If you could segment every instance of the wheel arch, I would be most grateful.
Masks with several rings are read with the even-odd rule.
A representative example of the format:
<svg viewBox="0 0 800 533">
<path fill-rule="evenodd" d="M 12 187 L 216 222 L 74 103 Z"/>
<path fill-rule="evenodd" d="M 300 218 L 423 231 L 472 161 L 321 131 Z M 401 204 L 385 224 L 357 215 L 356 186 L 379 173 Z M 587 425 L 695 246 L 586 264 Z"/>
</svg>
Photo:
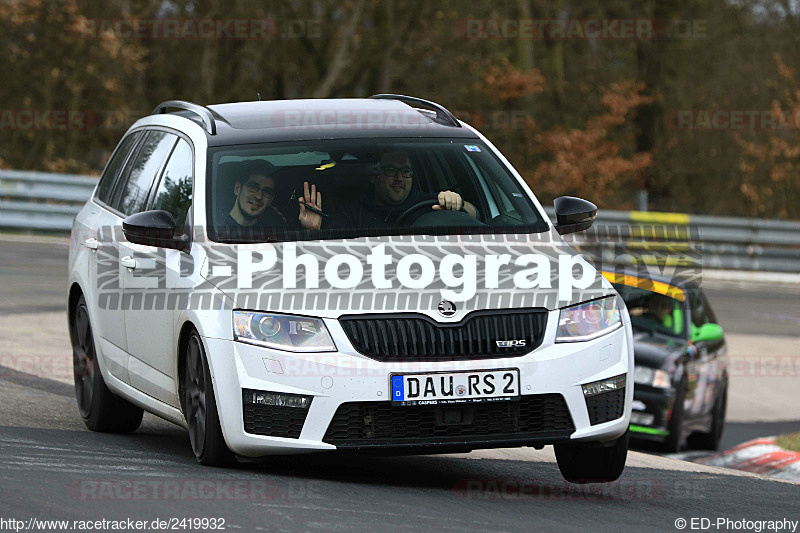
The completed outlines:
<svg viewBox="0 0 800 533">
<path fill-rule="evenodd" d="M 68 294 L 67 316 L 68 320 L 70 339 L 73 344 L 75 340 L 73 337 L 74 334 L 72 326 L 75 309 L 81 296 L 84 296 L 83 290 L 77 282 L 73 282 L 69 289 Z"/>
<path fill-rule="evenodd" d="M 185 374 L 185 365 L 186 349 L 191 333 L 198 330 L 193 322 L 187 320 L 182 325 L 178 336 L 177 349 L 177 378 L 179 404 L 182 412 L 185 414 L 185 386 L 184 382 Z"/>
</svg>

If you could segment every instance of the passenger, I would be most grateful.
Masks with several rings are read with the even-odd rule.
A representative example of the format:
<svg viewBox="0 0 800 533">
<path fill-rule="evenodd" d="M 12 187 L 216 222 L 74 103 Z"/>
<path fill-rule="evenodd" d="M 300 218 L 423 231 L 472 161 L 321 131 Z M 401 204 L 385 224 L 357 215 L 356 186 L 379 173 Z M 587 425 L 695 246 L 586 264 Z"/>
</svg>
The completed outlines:
<svg viewBox="0 0 800 533">
<path fill-rule="evenodd" d="M 250 227 L 284 227 L 288 224 L 283 214 L 271 205 L 275 196 L 275 180 L 271 176 L 277 169 L 267 161 L 252 161 L 244 164 L 244 171 L 234 185 L 235 202 L 230 211 L 224 215 L 219 222 L 220 226 L 229 228 Z"/>
<path fill-rule="evenodd" d="M 407 152 L 389 152 L 383 154 L 374 174 L 370 176 L 371 191 L 362 195 L 359 200 L 346 205 L 330 217 L 330 227 L 389 227 L 394 226 L 398 217 L 408 209 L 418 203 L 430 200 L 432 210 L 452 210 L 457 211 L 463 208 L 472 218 L 477 218 L 477 210 L 474 205 L 463 200 L 460 194 L 449 190 L 439 192 L 438 195 L 424 193 L 412 187 L 414 175 Z M 312 187 L 311 193 L 305 183 L 305 199 L 300 199 L 301 209 L 300 222 L 307 229 L 319 229 L 322 223 L 322 215 L 304 209 L 303 204 L 316 197 L 316 204 L 321 205 L 321 194 Z"/>
</svg>

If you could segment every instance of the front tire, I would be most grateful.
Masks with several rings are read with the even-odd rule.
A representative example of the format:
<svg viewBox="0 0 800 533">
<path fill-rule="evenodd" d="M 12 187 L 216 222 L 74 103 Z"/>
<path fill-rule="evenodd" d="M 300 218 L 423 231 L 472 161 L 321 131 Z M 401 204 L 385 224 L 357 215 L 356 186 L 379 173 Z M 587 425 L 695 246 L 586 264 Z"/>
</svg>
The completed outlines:
<svg viewBox="0 0 800 533">
<path fill-rule="evenodd" d="M 184 405 L 191 446 L 198 463 L 208 466 L 230 466 L 236 463 L 235 455 L 228 449 L 222 433 L 208 364 L 202 342 L 198 333 L 194 330 L 188 339 L 185 356 L 185 389 Z"/>
<path fill-rule="evenodd" d="M 76 398 L 80 414 L 86 427 L 92 431 L 122 433 L 133 432 L 140 426 L 143 415 L 143 410 L 111 392 L 106 385 L 101 373 L 85 298 L 81 296 L 71 314 L 70 327 L 71 341 L 73 349 L 73 364 Z"/>
<path fill-rule="evenodd" d="M 684 405 L 686 386 L 686 380 L 684 377 L 677 388 L 670 419 L 667 427 L 669 434 L 659 446 L 659 451 L 666 453 L 675 453 L 680 452 L 683 442 L 684 409 Z"/>
<path fill-rule="evenodd" d="M 629 431 L 620 437 L 610 446 L 600 447 L 596 445 L 573 443 L 555 444 L 555 453 L 558 465 L 563 476 L 568 482 L 581 484 L 592 483 L 606 483 L 616 481 L 623 472 L 627 456 L 629 439 Z"/>
<path fill-rule="evenodd" d="M 709 433 L 699 432 L 691 434 L 687 440 L 687 446 L 693 449 L 715 451 L 719 450 L 726 417 L 727 397 L 727 384 L 715 401 L 712 422 Z"/>
</svg>

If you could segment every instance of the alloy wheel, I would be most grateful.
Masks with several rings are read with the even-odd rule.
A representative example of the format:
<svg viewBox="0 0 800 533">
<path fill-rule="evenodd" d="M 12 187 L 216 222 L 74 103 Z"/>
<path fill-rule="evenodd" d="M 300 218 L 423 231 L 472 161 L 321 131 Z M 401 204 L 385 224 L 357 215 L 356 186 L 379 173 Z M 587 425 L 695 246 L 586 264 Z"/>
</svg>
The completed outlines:
<svg viewBox="0 0 800 533">
<path fill-rule="evenodd" d="M 76 343 L 73 347 L 73 365 L 76 396 L 80 413 L 84 418 L 88 418 L 90 413 L 93 399 L 96 354 L 95 352 L 91 326 L 86 305 L 82 303 L 76 309 L 73 326 L 75 330 L 74 336 Z"/>
<path fill-rule="evenodd" d="M 200 342 L 196 335 L 192 335 L 188 342 L 186 359 L 187 383 L 186 387 L 187 403 L 187 418 L 191 445 L 196 457 L 202 455 L 204 447 L 206 432 L 206 386 L 203 359 Z"/>
</svg>

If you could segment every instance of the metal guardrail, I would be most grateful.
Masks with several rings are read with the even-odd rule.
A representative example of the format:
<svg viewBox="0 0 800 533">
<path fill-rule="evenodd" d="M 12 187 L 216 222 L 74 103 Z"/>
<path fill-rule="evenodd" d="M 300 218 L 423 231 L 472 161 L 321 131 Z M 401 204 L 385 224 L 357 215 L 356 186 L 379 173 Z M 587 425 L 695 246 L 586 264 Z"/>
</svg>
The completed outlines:
<svg viewBox="0 0 800 533">
<path fill-rule="evenodd" d="M 721 217 L 675 213 L 599 210 L 595 224 L 587 232 L 564 236 L 588 256 L 607 265 L 620 264 L 676 264 L 701 268 L 800 273 L 800 221 L 784 221 L 731 217 Z M 555 217 L 553 209 L 548 208 L 548 216 Z"/>
<path fill-rule="evenodd" d="M 800 221 L 786 221 L 650 212 L 600 210 L 594 226 L 586 232 L 564 236 L 589 257 L 605 264 L 625 263 L 632 264 L 676 264 L 713 268 L 800 273 Z M 0 228 L 40 231 L 70 231 L 74 217 L 91 194 L 98 180 L 88 176 L 7 170 L 0 170 Z M 553 208 L 548 208 L 548 215 L 554 218 Z"/>
<path fill-rule="evenodd" d="M 74 218 L 91 194 L 97 182 L 97 178 L 79 175 L 7 170 L 0 170 L 0 228 L 9 228 L 42 231 L 70 231 Z"/>
</svg>

